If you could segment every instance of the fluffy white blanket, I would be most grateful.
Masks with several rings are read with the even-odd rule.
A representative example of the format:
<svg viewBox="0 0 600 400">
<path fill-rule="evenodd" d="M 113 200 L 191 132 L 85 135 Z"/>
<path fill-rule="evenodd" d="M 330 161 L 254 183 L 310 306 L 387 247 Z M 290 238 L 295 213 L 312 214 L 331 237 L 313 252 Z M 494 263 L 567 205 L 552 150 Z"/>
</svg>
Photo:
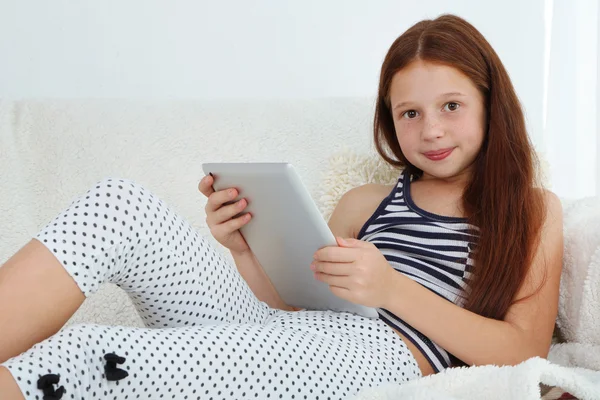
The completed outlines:
<svg viewBox="0 0 600 400">
<path fill-rule="evenodd" d="M 556 386 L 564 389 L 579 399 L 600 399 L 600 372 L 585 369 L 560 366 L 543 359 L 535 357 L 515 366 L 507 367 L 487 366 L 454 368 L 448 369 L 438 374 L 418 379 L 403 385 L 383 385 L 376 388 L 364 390 L 352 400 L 390 400 L 394 399 L 411 400 L 473 400 L 477 399 L 496 400 L 516 399 L 520 400 L 541 399 L 539 382 L 552 386 Z"/>
</svg>

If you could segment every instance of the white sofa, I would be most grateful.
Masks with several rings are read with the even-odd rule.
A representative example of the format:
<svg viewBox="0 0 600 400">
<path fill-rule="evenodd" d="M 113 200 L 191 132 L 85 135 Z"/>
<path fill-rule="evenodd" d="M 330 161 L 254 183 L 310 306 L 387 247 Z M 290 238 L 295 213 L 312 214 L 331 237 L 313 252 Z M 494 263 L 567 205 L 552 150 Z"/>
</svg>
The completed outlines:
<svg viewBox="0 0 600 400">
<path fill-rule="evenodd" d="M 341 195 L 351 187 L 368 182 L 394 182 L 397 172 L 377 160 L 372 140 L 373 98 L 337 98 L 305 100 L 218 100 L 214 101 L 44 100 L 0 101 L 0 244 L 0 263 L 4 262 L 71 201 L 106 176 L 130 178 L 150 189 L 189 221 L 232 261 L 230 254 L 211 237 L 205 223 L 204 198 L 196 188 L 203 175 L 200 164 L 206 161 L 285 161 L 293 163 L 326 218 Z M 557 324 L 561 339 L 577 346 L 556 346 L 552 358 L 564 365 L 600 369 L 600 296 L 600 203 L 597 198 L 564 200 L 565 218 L 565 271 L 561 288 L 560 314 Z M 84 322 L 138 326 L 143 326 L 127 296 L 113 285 L 107 284 L 87 300 L 67 324 Z"/>
<path fill-rule="evenodd" d="M 327 169 L 328 156 L 345 145 L 358 150 L 369 148 L 371 101 L 366 99 L 327 100 L 309 101 L 224 101 L 206 102 L 186 101 L 160 102 L 93 100 L 0 102 L 0 186 L 5 194 L 0 199 L 0 261 L 4 260 L 73 199 L 105 176 L 126 177 L 145 186 L 165 200 L 204 234 L 212 238 L 205 224 L 204 199 L 196 187 L 203 174 L 200 163 L 210 161 L 288 161 L 294 164 L 312 195 L 316 199 L 322 172 Z M 106 285 L 97 296 L 90 298 L 70 322 L 93 322 L 107 324 L 141 325 L 141 320 L 124 294 L 111 285 Z M 213 240 L 213 244 L 222 249 L 228 257 L 230 253 Z"/>
</svg>

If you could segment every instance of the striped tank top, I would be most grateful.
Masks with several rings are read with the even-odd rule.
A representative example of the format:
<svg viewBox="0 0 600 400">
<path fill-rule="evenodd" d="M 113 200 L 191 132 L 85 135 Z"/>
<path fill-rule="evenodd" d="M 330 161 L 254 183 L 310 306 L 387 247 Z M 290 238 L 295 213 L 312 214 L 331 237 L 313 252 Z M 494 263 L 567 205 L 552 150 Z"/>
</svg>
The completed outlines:
<svg viewBox="0 0 600 400">
<path fill-rule="evenodd" d="M 424 286 L 438 295 L 460 306 L 464 305 L 465 297 L 463 291 L 467 284 L 465 279 L 470 279 L 473 261 L 470 255 L 475 248 L 479 230 L 464 218 L 441 216 L 422 210 L 413 203 L 410 193 L 411 177 L 403 172 L 392 191 L 381 203 L 359 232 L 358 239 L 373 243 L 382 253 L 394 269 Z M 386 310 L 379 307 L 378 312 L 380 319 L 401 333 L 417 347 L 429 361 L 436 373 L 450 366 L 451 362 L 449 353 L 397 316 Z"/>
</svg>

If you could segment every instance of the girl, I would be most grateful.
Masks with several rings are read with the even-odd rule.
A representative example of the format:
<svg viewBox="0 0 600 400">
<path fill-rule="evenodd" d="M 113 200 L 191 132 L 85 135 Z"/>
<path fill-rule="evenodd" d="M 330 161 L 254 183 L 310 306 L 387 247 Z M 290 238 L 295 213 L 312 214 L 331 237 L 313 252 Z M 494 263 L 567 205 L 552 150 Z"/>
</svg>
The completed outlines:
<svg viewBox="0 0 600 400">
<path fill-rule="evenodd" d="M 327 283 L 335 294 L 356 303 L 378 308 L 380 319 L 369 319 L 346 313 L 294 309 L 282 302 L 238 230 L 251 219 L 231 218 L 246 207 L 245 200 L 222 206 L 237 195 L 236 191 L 212 191 L 213 177 L 203 177 L 198 189 L 208 197 L 206 212 L 211 234 L 232 252 L 237 271 L 195 230 L 146 189 L 126 179 L 105 179 L 90 189 L 37 234 L 0 269 L 0 392 L 9 399 L 110 398 L 240 398 L 339 399 L 376 384 L 405 382 L 456 365 L 513 365 L 534 356 L 547 357 L 556 316 L 562 259 L 562 216 L 559 198 L 538 186 L 535 155 L 527 135 L 522 111 L 509 77 L 494 50 L 476 29 L 461 18 L 447 15 L 417 23 L 393 42 L 382 66 L 374 124 L 376 148 L 385 161 L 403 169 L 395 186 L 370 184 L 352 189 L 343 196 L 328 222 L 339 244 L 316 251 L 312 266 L 316 278 Z M 115 283 L 128 292 L 147 329 L 80 325 L 58 331 L 87 296 L 106 281 Z"/>
</svg>

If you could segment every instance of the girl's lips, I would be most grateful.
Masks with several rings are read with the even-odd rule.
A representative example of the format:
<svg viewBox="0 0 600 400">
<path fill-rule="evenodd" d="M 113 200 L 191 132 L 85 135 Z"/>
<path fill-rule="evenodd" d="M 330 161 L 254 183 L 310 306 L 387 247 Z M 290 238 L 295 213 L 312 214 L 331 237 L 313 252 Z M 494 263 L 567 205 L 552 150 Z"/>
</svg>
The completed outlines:
<svg viewBox="0 0 600 400">
<path fill-rule="evenodd" d="M 423 154 L 428 158 L 435 161 L 441 160 L 445 158 L 451 154 L 454 148 L 450 148 L 448 149 L 443 149 L 441 150 L 428 152 Z"/>
</svg>

